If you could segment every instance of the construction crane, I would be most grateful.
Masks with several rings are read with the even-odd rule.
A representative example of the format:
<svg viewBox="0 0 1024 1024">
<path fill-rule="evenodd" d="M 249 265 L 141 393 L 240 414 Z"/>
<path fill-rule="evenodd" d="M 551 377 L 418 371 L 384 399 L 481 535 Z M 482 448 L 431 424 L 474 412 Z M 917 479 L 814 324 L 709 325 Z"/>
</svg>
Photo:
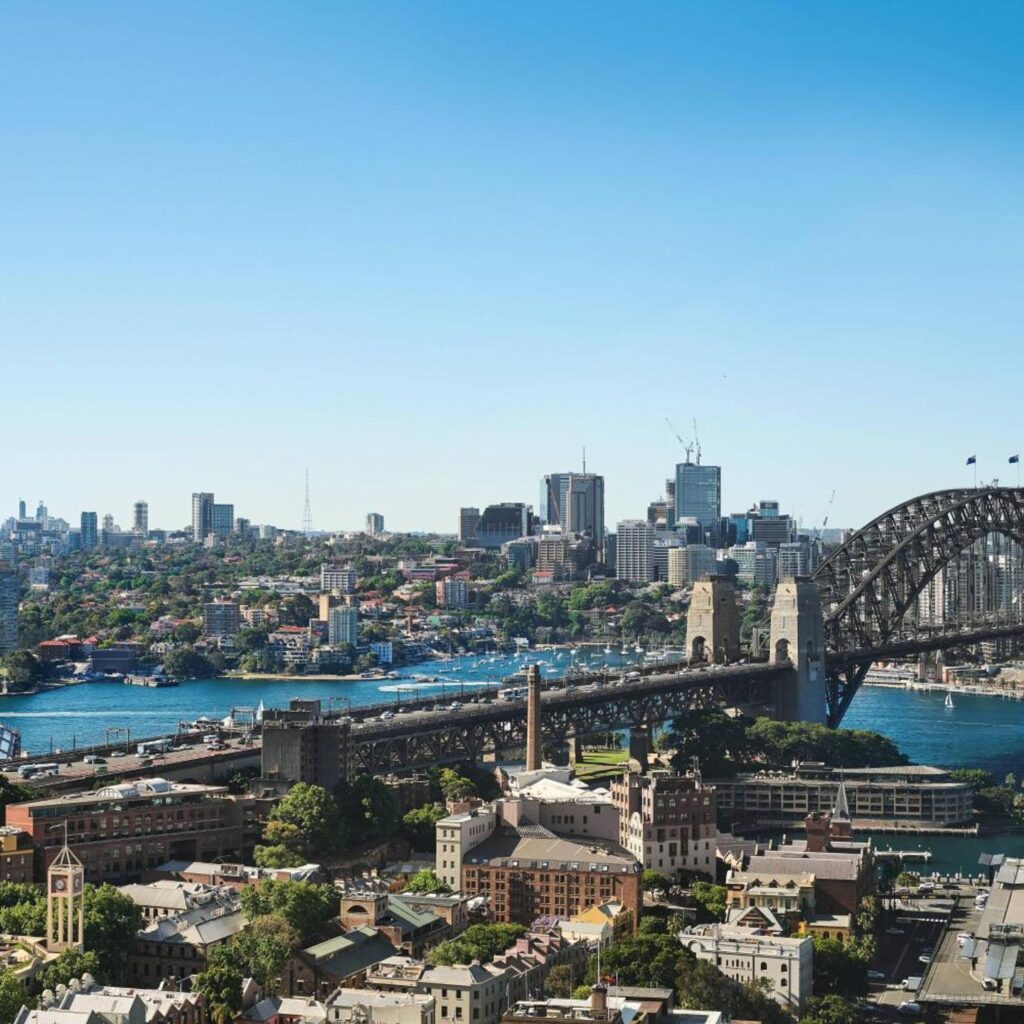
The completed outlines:
<svg viewBox="0 0 1024 1024">
<path fill-rule="evenodd" d="M 685 450 L 687 464 L 691 461 L 691 456 L 694 449 L 694 442 L 688 442 L 683 439 L 667 416 L 665 421 L 676 438 Z M 698 449 L 698 463 L 699 461 L 699 447 Z"/>
<path fill-rule="evenodd" d="M 694 445 L 696 450 L 696 464 L 700 466 L 701 458 L 701 448 L 698 435 L 697 422 L 695 418 L 693 418 Z"/>
<path fill-rule="evenodd" d="M 833 489 L 827 504 L 825 515 L 820 526 L 816 532 L 816 539 L 820 539 L 828 523 L 831 510 L 836 493 L 835 489 Z"/>
</svg>

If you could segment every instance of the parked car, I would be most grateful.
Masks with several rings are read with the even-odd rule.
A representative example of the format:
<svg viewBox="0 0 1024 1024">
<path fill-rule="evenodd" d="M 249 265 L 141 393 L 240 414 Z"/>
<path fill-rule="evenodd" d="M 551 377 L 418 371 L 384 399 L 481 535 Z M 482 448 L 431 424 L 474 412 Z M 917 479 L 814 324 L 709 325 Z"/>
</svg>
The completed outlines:
<svg viewBox="0 0 1024 1024">
<path fill-rule="evenodd" d="M 897 1013 L 906 1016 L 912 1016 L 919 1015 L 922 1010 L 921 1005 L 915 1001 L 904 1001 L 898 1006 Z"/>
</svg>

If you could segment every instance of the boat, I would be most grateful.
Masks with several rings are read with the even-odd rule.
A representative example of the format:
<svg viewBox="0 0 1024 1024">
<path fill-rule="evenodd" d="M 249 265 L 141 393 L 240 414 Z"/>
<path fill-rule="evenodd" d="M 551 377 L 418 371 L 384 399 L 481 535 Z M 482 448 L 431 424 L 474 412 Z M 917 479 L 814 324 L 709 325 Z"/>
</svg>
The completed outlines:
<svg viewBox="0 0 1024 1024">
<path fill-rule="evenodd" d="M 951 691 L 947 691 L 944 703 L 944 707 L 948 709 L 954 709 L 955 707 L 953 700 Z"/>
<path fill-rule="evenodd" d="M 604 649 L 604 653 L 605 655 L 609 655 L 613 652 L 612 651 L 611 647 L 606 645 Z"/>
<path fill-rule="evenodd" d="M 165 676 L 148 676 L 126 675 L 123 681 L 125 685 L 139 686 L 152 688 L 175 687 L 180 684 L 176 678 Z"/>
</svg>

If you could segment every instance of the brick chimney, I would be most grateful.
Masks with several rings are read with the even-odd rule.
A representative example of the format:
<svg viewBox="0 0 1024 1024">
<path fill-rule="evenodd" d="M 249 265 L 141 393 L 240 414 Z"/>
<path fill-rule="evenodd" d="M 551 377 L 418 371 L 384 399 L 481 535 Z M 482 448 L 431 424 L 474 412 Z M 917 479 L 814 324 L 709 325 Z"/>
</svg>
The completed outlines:
<svg viewBox="0 0 1024 1024">
<path fill-rule="evenodd" d="M 806 838 L 806 849 L 808 853 L 820 853 L 828 850 L 831 827 L 831 820 L 829 815 L 816 812 L 810 814 L 805 818 Z"/>
<path fill-rule="evenodd" d="M 600 980 L 591 987 L 590 998 L 590 1009 L 595 1014 L 604 1014 L 607 1010 L 607 988 Z"/>
<path fill-rule="evenodd" d="M 526 763 L 525 767 L 527 771 L 536 771 L 542 767 L 542 756 L 540 710 L 540 674 L 538 665 L 534 664 L 529 667 L 527 675 L 527 726 Z"/>
</svg>

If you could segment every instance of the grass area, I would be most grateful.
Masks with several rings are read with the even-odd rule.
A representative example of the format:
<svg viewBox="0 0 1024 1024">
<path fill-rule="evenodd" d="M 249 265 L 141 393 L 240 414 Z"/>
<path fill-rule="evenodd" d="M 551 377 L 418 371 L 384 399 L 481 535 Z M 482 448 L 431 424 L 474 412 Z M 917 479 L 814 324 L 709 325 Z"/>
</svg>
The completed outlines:
<svg viewBox="0 0 1024 1024">
<path fill-rule="evenodd" d="M 591 780 L 604 777 L 609 777 L 621 774 L 629 757 L 628 750 L 613 748 L 606 749 L 585 751 L 581 760 L 576 762 L 575 771 L 578 777 Z"/>
</svg>

